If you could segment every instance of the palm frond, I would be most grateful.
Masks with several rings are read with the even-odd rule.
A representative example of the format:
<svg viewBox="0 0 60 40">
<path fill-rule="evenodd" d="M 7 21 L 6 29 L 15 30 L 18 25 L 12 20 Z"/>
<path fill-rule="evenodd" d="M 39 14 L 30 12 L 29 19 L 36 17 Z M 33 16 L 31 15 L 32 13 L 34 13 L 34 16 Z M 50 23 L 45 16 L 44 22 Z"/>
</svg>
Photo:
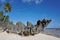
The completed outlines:
<svg viewBox="0 0 60 40">
<path fill-rule="evenodd" d="M 11 12 L 12 8 L 10 4 L 11 3 L 6 3 L 4 8 L 5 12 Z"/>
</svg>

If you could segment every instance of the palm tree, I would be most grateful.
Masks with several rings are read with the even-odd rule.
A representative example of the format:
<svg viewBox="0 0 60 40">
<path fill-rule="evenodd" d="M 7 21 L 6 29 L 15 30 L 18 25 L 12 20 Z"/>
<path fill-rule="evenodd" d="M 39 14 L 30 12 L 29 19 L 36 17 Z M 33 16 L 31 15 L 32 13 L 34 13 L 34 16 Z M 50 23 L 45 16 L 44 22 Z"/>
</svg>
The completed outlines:
<svg viewBox="0 0 60 40">
<path fill-rule="evenodd" d="M 9 19 L 8 21 L 9 17 L 7 13 L 10 12 L 11 12 L 12 7 L 11 7 L 10 3 L 6 3 L 4 6 L 4 10 L 1 12 L 0 13 L 0 20 L 1 22 L 7 24 L 5 23 L 9 24 Z M 5 15 L 4 17 L 3 12 L 7 14 Z M 5 27 L 4 31 L 6 29 Z"/>
<path fill-rule="evenodd" d="M 3 22 L 9 22 L 9 16 L 7 15 L 8 16 L 4 16 L 4 19 L 6 17 L 5 21 Z"/>
<path fill-rule="evenodd" d="M 7 12 L 11 12 L 12 8 L 10 4 L 11 3 L 6 3 L 4 7 L 4 11 Z M 4 22 L 8 14 L 6 12 L 6 15 L 3 21 Z"/>
<path fill-rule="evenodd" d="M 3 11 L 0 11 L 0 16 L 3 16 Z"/>
<path fill-rule="evenodd" d="M 9 12 L 11 12 L 12 7 L 11 7 L 10 3 L 6 3 L 4 7 L 4 10 L 6 13 L 7 11 L 6 16 L 4 16 L 3 24 L 4 22 L 5 24 L 5 21 L 9 18 L 8 15 L 7 13 Z M 7 22 L 7 25 L 9 25 L 9 22 Z M 2 31 L 4 31 L 8 28 L 6 28 Z M 7 18 L 7 19 L 6 20 L 6 18 Z"/>
<path fill-rule="evenodd" d="M 3 15 L 3 11 L 0 11 L 0 21 L 2 22 L 4 18 Z"/>
<path fill-rule="evenodd" d="M 11 7 L 10 3 L 6 3 L 4 8 L 5 12 L 11 12 L 12 7 Z"/>
<path fill-rule="evenodd" d="M 0 11 L 0 21 L 2 22 L 4 20 L 5 16 L 6 18 L 4 22 L 6 21 L 7 23 L 9 20 L 9 16 L 8 15 L 6 16 L 3 15 L 3 11 Z"/>
</svg>

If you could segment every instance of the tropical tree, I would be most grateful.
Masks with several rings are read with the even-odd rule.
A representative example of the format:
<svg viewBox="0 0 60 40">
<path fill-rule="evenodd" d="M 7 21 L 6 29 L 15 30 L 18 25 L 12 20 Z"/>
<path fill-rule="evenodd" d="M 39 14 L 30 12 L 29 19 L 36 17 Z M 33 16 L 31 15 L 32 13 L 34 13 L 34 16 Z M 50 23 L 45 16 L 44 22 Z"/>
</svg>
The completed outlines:
<svg viewBox="0 0 60 40">
<path fill-rule="evenodd" d="M 9 16 L 7 15 L 8 16 L 4 16 L 5 20 L 4 23 L 7 22 L 5 23 L 9 22 Z M 5 19 L 5 17 L 6 17 L 6 18 Z"/>
<path fill-rule="evenodd" d="M 6 25 L 6 26 L 10 23 L 9 19 L 8 12 L 11 12 L 12 8 L 9 2 L 8 2 L 4 4 L 3 10 L 4 11 L 0 12 L 0 21 L 5 25 Z M 5 31 L 6 28 L 5 27 L 3 31 Z M 5 15 L 2 14 L 5 13 Z M 2 5 L 1 4 L 1 6 L 2 6 Z M 7 23 L 7 25 L 6 24 Z"/>
<path fill-rule="evenodd" d="M 3 11 L 0 11 L 0 21 L 3 21 L 4 17 L 3 16 Z"/>
<path fill-rule="evenodd" d="M 3 23 L 6 19 L 7 16 L 8 18 L 8 14 L 6 13 L 11 12 L 12 8 L 10 4 L 11 3 L 6 3 L 4 7 L 4 12 L 5 10 L 6 15 L 3 21 Z"/>
<path fill-rule="evenodd" d="M 0 11 L 0 17 L 3 16 L 3 11 Z"/>
<path fill-rule="evenodd" d="M 4 8 L 5 12 L 11 12 L 12 7 L 11 7 L 10 3 L 6 3 Z"/>
<path fill-rule="evenodd" d="M 6 16 L 3 15 L 3 11 L 0 11 L 0 20 L 2 23 L 5 17 L 6 17 L 5 21 L 3 22 L 8 22 L 9 20 L 9 16 L 8 15 Z"/>
</svg>

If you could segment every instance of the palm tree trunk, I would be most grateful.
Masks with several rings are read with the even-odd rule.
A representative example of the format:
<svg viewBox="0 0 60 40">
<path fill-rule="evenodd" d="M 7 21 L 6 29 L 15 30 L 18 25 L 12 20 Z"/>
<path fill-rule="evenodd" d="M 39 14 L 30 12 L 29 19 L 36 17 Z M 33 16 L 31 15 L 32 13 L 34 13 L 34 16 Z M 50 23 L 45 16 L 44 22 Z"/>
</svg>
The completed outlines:
<svg viewBox="0 0 60 40">
<path fill-rule="evenodd" d="M 5 23 L 6 17 L 8 14 L 6 12 L 6 15 L 3 21 L 4 24 L 4 21 Z"/>
<path fill-rule="evenodd" d="M 6 12 L 6 15 L 3 21 L 4 24 L 6 19 L 7 14 Z M 7 27 L 5 28 L 4 28 L 3 32 L 6 31 Z M 7 23 L 7 25 L 8 25 L 8 24 Z"/>
</svg>

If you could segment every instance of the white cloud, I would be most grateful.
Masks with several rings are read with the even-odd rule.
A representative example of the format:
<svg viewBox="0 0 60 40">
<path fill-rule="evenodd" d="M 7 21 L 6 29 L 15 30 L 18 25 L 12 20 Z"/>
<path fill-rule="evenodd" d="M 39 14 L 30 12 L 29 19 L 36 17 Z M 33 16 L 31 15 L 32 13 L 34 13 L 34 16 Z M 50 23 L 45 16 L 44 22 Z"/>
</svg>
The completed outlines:
<svg viewBox="0 0 60 40">
<path fill-rule="evenodd" d="M 44 1 L 42 0 L 22 0 L 22 2 L 24 2 L 25 4 L 25 2 L 29 3 L 30 2 L 35 2 L 33 3 L 38 4 Z"/>
</svg>

